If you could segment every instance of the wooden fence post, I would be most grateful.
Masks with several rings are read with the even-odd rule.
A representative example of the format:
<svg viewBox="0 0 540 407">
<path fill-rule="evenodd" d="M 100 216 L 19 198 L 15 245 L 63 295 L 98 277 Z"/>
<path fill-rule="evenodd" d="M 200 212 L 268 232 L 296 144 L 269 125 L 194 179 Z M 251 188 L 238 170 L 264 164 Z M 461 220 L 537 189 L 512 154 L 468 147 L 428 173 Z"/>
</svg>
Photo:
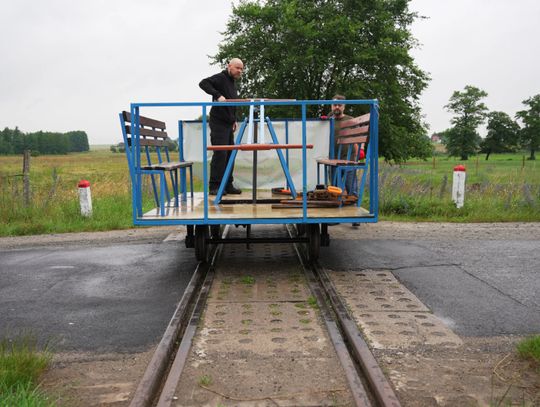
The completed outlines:
<svg viewBox="0 0 540 407">
<path fill-rule="evenodd" d="M 24 150 L 23 161 L 23 191 L 24 205 L 29 207 L 30 203 L 30 178 L 29 180 L 30 172 L 30 150 Z"/>
</svg>

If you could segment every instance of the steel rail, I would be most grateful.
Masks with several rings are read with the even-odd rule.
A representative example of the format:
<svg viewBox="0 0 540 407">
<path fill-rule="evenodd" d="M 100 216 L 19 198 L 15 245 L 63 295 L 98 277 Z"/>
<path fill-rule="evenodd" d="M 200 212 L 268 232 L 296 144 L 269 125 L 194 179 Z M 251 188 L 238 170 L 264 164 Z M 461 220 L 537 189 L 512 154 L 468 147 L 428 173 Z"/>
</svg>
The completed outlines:
<svg viewBox="0 0 540 407">
<path fill-rule="evenodd" d="M 366 376 L 375 397 L 379 405 L 386 407 L 400 407 L 401 405 L 392 387 L 369 348 L 355 321 L 350 316 L 345 305 L 337 292 L 326 271 L 316 260 L 311 264 L 314 272 L 317 276 L 326 293 L 341 327 L 347 339 L 351 351 Z"/>
<path fill-rule="evenodd" d="M 294 247 L 307 279 L 308 284 L 312 293 L 316 299 L 320 311 L 339 360 L 343 368 L 349 384 L 353 398 L 357 407 L 371 407 L 372 403 L 369 397 L 368 392 L 355 366 L 355 364 L 346 345 L 344 338 L 341 333 L 339 327 L 332 314 L 332 310 L 328 306 L 325 297 L 325 293 L 321 286 L 308 261 L 307 257 L 300 246 L 295 243 Z M 288 224 L 287 229 L 292 238 L 294 234 L 291 227 Z"/>
<path fill-rule="evenodd" d="M 152 406 L 154 402 L 158 397 L 164 381 L 171 366 L 170 362 L 175 354 L 179 351 L 177 345 L 180 338 L 184 338 L 189 328 L 189 324 L 186 328 L 186 317 L 190 309 L 194 308 L 193 303 L 196 297 L 200 297 L 200 291 L 204 288 L 207 277 L 221 251 L 221 246 L 216 246 L 211 255 L 211 262 L 199 262 L 197 267 L 166 329 L 164 334 L 155 351 L 135 392 L 129 407 L 145 407 Z M 228 234 L 228 227 L 225 227 L 224 235 Z"/>
<path fill-rule="evenodd" d="M 201 317 L 203 313 L 211 286 L 215 275 L 214 268 L 210 267 L 207 274 L 199 295 L 188 325 L 180 343 L 179 347 L 160 394 L 156 407 L 169 407 L 175 400 L 174 396 L 182 373 L 190 351 L 192 343 L 196 333 Z"/>
<path fill-rule="evenodd" d="M 386 407 L 400 407 L 401 405 L 393 389 L 369 348 L 355 322 L 349 314 L 346 307 L 331 281 L 325 269 L 316 261 L 309 261 L 306 252 L 299 245 L 295 244 L 295 249 L 307 275 L 314 278 L 316 282 L 314 292 L 319 306 L 329 303 L 335 316 L 337 325 L 340 331 L 346 339 L 347 352 L 353 357 L 368 383 L 370 392 L 379 406 Z M 287 225 L 287 229 L 292 238 L 294 233 L 291 227 Z M 343 365 L 346 372 L 350 369 L 349 364 Z M 349 379 L 350 383 L 356 384 L 356 379 Z M 339 342 L 337 346 L 342 347 L 343 343 Z M 336 348 L 339 357 L 340 351 Z M 354 395 L 355 389 L 351 386 Z M 361 394 L 362 400 L 365 395 Z"/>
</svg>

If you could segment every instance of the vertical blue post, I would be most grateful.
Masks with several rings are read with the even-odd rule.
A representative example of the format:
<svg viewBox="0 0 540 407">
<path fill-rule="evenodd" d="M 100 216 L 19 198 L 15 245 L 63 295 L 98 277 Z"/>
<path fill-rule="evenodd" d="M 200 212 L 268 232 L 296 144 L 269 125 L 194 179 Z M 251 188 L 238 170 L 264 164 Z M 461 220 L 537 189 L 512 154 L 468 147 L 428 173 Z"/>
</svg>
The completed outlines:
<svg viewBox="0 0 540 407">
<path fill-rule="evenodd" d="M 329 138 L 330 142 L 329 151 L 329 155 L 330 159 L 334 159 L 335 157 L 335 150 L 334 152 L 335 147 L 334 132 L 335 124 L 335 120 L 332 116 L 332 118 L 330 118 L 330 136 Z"/>
<path fill-rule="evenodd" d="M 178 124 L 178 132 L 179 136 L 178 140 L 179 156 L 179 161 L 184 163 L 185 157 L 184 159 L 183 136 L 183 121 L 179 119 Z M 183 201 L 187 200 L 187 189 L 186 172 L 186 168 L 184 167 L 180 169 L 180 192 L 182 195 L 182 199 Z M 193 186 L 190 187 L 193 188 Z"/>
<path fill-rule="evenodd" d="M 285 144 L 288 144 L 289 142 L 289 123 L 288 119 L 285 119 Z M 286 156 L 286 164 L 288 169 L 290 170 L 289 161 L 289 150 L 287 149 L 285 150 Z M 288 179 L 286 181 L 286 189 L 290 190 L 290 187 Z"/>
<path fill-rule="evenodd" d="M 202 105 L 202 119 L 203 141 L 202 145 L 203 163 L 203 180 L 204 202 L 204 221 L 206 222 L 208 219 L 208 188 L 209 184 L 208 180 L 207 159 L 207 120 L 206 105 Z"/>
<path fill-rule="evenodd" d="M 122 131 L 125 149 L 130 175 L 132 187 L 135 181 L 134 178 L 134 171 L 132 157 L 132 145 L 130 148 L 129 144 L 126 129 L 126 125 L 122 113 L 119 113 L 120 122 Z"/>
<path fill-rule="evenodd" d="M 370 129 L 370 165 L 370 213 L 374 213 L 377 220 L 378 216 L 378 174 L 378 132 L 379 110 L 378 102 L 376 99 L 370 107 L 370 118 L 371 122 Z"/>
<path fill-rule="evenodd" d="M 306 144 L 307 140 L 306 133 L 306 104 L 304 101 L 302 104 L 302 166 L 303 178 L 302 182 L 302 186 L 303 195 L 302 199 L 303 205 L 303 219 L 305 223 L 307 216 L 307 153 Z"/>
<path fill-rule="evenodd" d="M 330 135 L 329 158 L 331 159 L 335 159 L 335 139 L 334 135 L 335 131 L 335 120 L 332 116 L 330 119 Z M 327 165 L 325 163 L 324 168 L 325 174 L 325 185 L 329 185 L 328 176 L 328 172 L 330 169 L 330 176 L 332 184 L 332 185 L 336 185 L 331 168 L 329 169 Z"/>
<path fill-rule="evenodd" d="M 142 180 L 140 156 L 140 131 L 139 108 L 132 104 L 130 111 L 132 127 L 132 162 L 135 163 L 135 182 L 133 186 L 132 196 L 134 211 L 134 219 L 142 216 Z"/>
</svg>

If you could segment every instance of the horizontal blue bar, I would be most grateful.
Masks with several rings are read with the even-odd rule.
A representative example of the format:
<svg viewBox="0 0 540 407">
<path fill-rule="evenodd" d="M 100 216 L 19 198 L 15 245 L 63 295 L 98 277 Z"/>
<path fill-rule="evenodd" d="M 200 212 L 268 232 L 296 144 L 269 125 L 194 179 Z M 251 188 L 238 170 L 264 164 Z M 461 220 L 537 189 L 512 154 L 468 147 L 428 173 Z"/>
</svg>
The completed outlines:
<svg viewBox="0 0 540 407">
<path fill-rule="evenodd" d="M 216 106 L 222 106 L 225 104 L 229 106 L 257 106 L 263 104 L 266 106 L 285 106 L 320 105 L 330 105 L 336 102 L 333 100 L 302 100 L 300 101 L 258 101 L 250 102 L 252 101 L 240 102 L 173 102 L 151 103 L 139 102 L 131 103 L 131 107 L 171 107 Z M 378 103 L 378 99 L 372 99 L 370 100 L 339 100 L 340 104 L 363 105 L 370 105 Z"/>
<path fill-rule="evenodd" d="M 301 218 L 255 219 L 251 218 L 241 219 L 209 219 L 205 222 L 204 219 L 192 219 L 188 220 L 176 219 L 150 220 L 138 219 L 133 223 L 136 225 L 156 226 L 165 225 L 206 225 L 247 224 L 254 225 L 259 224 L 263 225 L 270 224 L 309 224 L 332 223 L 377 223 L 377 217 L 371 215 L 369 216 L 350 218 L 307 218 L 305 221 Z"/>
</svg>

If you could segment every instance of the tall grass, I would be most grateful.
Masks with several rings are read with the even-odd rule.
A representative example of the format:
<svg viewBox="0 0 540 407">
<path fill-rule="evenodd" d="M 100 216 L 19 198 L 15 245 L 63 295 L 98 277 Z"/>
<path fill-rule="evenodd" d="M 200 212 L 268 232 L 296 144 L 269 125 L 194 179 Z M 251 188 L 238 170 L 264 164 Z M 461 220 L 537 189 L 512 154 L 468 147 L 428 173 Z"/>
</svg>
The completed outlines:
<svg viewBox="0 0 540 407">
<path fill-rule="evenodd" d="M 18 385 L 13 388 L 7 389 L 0 383 L 0 407 L 55 407 L 57 404 L 40 391 L 39 388 L 31 384 L 23 385 Z"/>
<path fill-rule="evenodd" d="M 19 173 L 22 166 L 22 158 L 16 156 L 0 157 L 0 236 L 8 236 L 79 231 L 91 231 L 120 229 L 132 227 L 131 193 L 128 169 L 125 154 L 113 154 L 107 151 L 96 151 L 88 153 L 72 154 L 61 156 L 41 156 L 32 158 L 30 175 L 31 195 L 30 205 L 25 206 L 23 202 L 22 179 Z M 90 180 L 93 208 L 93 214 L 89 219 L 80 215 L 77 184 L 82 179 Z M 154 207 L 151 191 L 150 178 L 144 180 L 144 210 Z"/>
<path fill-rule="evenodd" d="M 540 335 L 534 335 L 527 338 L 518 343 L 517 348 L 518 354 L 523 358 L 533 360 L 540 368 Z"/>
<path fill-rule="evenodd" d="M 38 349 L 36 340 L 30 335 L 25 335 L 14 340 L 4 339 L 0 341 L 0 406 L 53 406 L 54 402 L 50 401 L 39 389 L 37 384 L 40 375 L 48 366 L 52 357 L 51 353 L 47 349 L 40 351 Z"/>
<path fill-rule="evenodd" d="M 381 218 L 395 220 L 478 222 L 509 221 L 540 221 L 540 165 L 535 162 L 526 162 L 524 166 L 520 155 L 497 155 L 489 161 L 475 159 L 465 164 L 467 168 L 465 203 L 463 208 L 457 209 L 451 199 L 453 168 L 460 161 L 449 158 L 439 158 L 425 162 L 421 161 L 411 162 L 401 166 L 393 166 L 381 163 L 379 173 L 379 203 Z"/>
</svg>

